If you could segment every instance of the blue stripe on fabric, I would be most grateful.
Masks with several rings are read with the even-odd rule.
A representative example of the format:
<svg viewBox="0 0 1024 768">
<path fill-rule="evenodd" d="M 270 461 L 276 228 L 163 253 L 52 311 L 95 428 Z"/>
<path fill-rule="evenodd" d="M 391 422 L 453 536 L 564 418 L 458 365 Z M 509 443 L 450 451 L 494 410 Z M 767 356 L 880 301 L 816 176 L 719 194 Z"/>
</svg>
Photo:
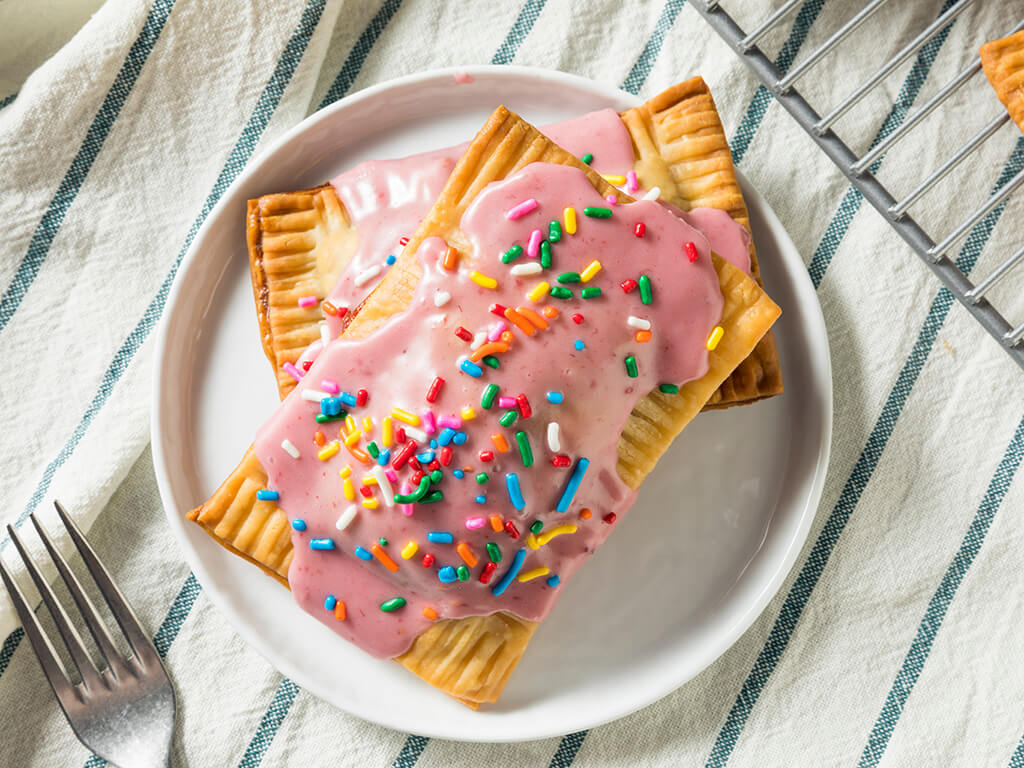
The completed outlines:
<svg viewBox="0 0 1024 768">
<path fill-rule="evenodd" d="M 637 59 L 621 86 L 623 90 L 635 95 L 639 93 L 659 56 L 666 36 L 687 0 L 668 0 L 665 4 L 653 31 L 640 55 Z"/>
<path fill-rule="evenodd" d="M 0 100 L 0 110 L 1 110 L 13 102 L 17 97 L 20 92 L 15 92 L 1 99 Z"/>
<path fill-rule="evenodd" d="M 511 63 L 522 44 L 532 29 L 545 5 L 547 0 L 527 0 L 510 30 L 492 58 L 491 63 L 496 65 L 507 64 Z"/>
<path fill-rule="evenodd" d="M 25 297 L 47 258 L 52 244 L 67 213 L 84 183 L 93 163 L 99 154 L 149 55 L 154 48 L 176 0 L 155 0 L 137 37 L 86 134 L 85 138 L 32 236 L 27 252 L 21 261 L 9 286 L 0 300 L 0 333 L 4 330 Z"/>
<path fill-rule="evenodd" d="M 9 634 L 0 648 L 0 676 L 1 678 L 9 665 L 11 659 L 24 637 L 24 631 L 20 626 Z"/>
<path fill-rule="evenodd" d="M 320 110 L 343 97 L 350 89 L 362 68 L 370 52 L 388 24 L 402 5 L 402 0 L 386 0 L 360 36 L 345 61 L 342 67 L 317 109 Z"/>
<path fill-rule="evenodd" d="M 956 554 L 929 602 L 914 639 L 889 692 L 858 763 L 859 768 L 875 768 L 884 753 L 894 729 L 926 662 L 934 641 L 960 585 L 978 553 L 1024 456 L 1024 420 L 1022 418 L 990 482 L 982 500 Z"/>
<path fill-rule="evenodd" d="M 401 750 L 398 755 L 392 763 L 392 768 L 413 768 L 430 740 L 428 737 L 413 735 L 409 735 Z"/>
<path fill-rule="evenodd" d="M 585 730 L 563 736 L 559 745 L 549 764 L 549 768 L 570 768 L 589 731 Z"/>
<path fill-rule="evenodd" d="M 181 261 L 204 220 L 225 190 L 245 166 L 279 102 L 305 50 L 313 31 L 321 16 L 326 0 L 310 0 L 303 12 L 301 20 L 285 49 L 202 208 L 189 230 L 182 248 L 155 296 L 136 325 L 118 350 L 103 376 L 100 385 L 83 417 L 55 459 L 48 464 L 31 498 L 15 523 L 18 528 L 37 507 L 49 489 L 56 473 L 73 453 L 96 416 L 107 402 L 114 388 L 157 323 Z M 10 541 L 6 536 L 0 546 L 1 553 Z"/>
<path fill-rule="evenodd" d="M 1008 768 L 1024 768 L 1024 735 L 1022 735 L 1021 740 L 1013 754 L 1008 765 Z"/>
<path fill-rule="evenodd" d="M 760 84 L 742 119 L 730 144 L 733 163 L 738 166 L 744 157 L 773 98 L 769 90 Z M 789 34 L 774 62 L 775 67 L 784 75 L 791 66 L 824 5 L 824 0 L 808 0 L 800 9 Z"/>
<path fill-rule="evenodd" d="M 264 714 L 256 732 L 249 744 L 239 763 L 239 768 L 256 768 L 260 765 L 282 722 L 288 713 L 300 689 L 295 683 L 288 678 L 283 678 L 276 691 L 270 705 Z"/>
<path fill-rule="evenodd" d="M 837 542 L 869 481 L 893 432 L 896 423 L 954 302 L 954 296 L 943 287 L 933 301 L 910 354 L 903 366 L 848 480 L 786 597 L 768 638 L 729 712 L 706 762 L 707 768 L 722 768 L 727 762 L 757 700 L 784 651 Z M 1003 202 L 972 229 L 956 262 L 965 275 L 972 269 L 1006 206 Z M 1024 137 L 1018 139 L 1016 146 L 994 189 L 1004 184 L 1024 166 Z"/>
</svg>

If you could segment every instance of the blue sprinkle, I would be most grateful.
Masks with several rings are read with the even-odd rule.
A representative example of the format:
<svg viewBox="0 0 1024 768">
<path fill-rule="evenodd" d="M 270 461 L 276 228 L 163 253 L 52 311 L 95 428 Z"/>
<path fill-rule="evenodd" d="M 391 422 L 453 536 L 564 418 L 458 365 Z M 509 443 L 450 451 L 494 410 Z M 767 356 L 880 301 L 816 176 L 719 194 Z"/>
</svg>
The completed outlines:
<svg viewBox="0 0 1024 768">
<path fill-rule="evenodd" d="M 518 574 L 522 567 L 526 554 L 526 549 L 524 548 L 517 552 L 508 570 L 496 584 L 492 589 L 492 593 L 496 596 L 500 596 L 507 588 L 512 581 Z"/>
<path fill-rule="evenodd" d="M 472 377 L 477 378 L 481 377 L 483 373 L 482 368 L 466 358 L 465 360 L 461 361 L 460 366 L 461 370 Z"/>
<path fill-rule="evenodd" d="M 558 576 L 559 575 L 555 574 L 548 577 L 546 581 L 547 585 L 553 588 L 558 586 L 560 581 Z"/>
<path fill-rule="evenodd" d="M 346 392 L 342 392 L 338 398 L 345 404 L 351 407 L 356 406 L 357 402 L 355 396 L 351 394 Z"/>
<path fill-rule="evenodd" d="M 457 445 L 462 445 L 466 443 L 468 438 L 466 433 L 462 431 L 459 431 L 454 434 L 453 443 Z"/>
<path fill-rule="evenodd" d="M 448 446 L 455 434 L 455 430 L 449 427 L 442 428 L 442 430 L 436 441 L 436 444 L 442 446 Z M 430 441 L 434 443 L 435 441 Z"/>
<path fill-rule="evenodd" d="M 436 439 L 431 439 L 429 445 L 431 449 L 435 449 L 438 447 L 438 443 Z"/>
<path fill-rule="evenodd" d="M 451 566 L 444 566 L 438 570 L 438 577 L 441 582 L 446 583 L 450 583 L 457 580 L 457 575 L 455 569 Z"/>
<path fill-rule="evenodd" d="M 486 501 L 486 496 L 484 495 L 479 495 L 475 497 L 475 499 L 476 503 L 480 504 L 484 504 Z"/>
<path fill-rule="evenodd" d="M 277 501 L 279 498 L 279 494 L 277 491 L 262 489 L 257 491 L 257 499 L 262 500 Z"/>
<path fill-rule="evenodd" d="M 342 401 L 340 397 L 328 397 L 320 399 L 320 403 L 321 413 L 327 416 L 339 416 L 342 409 Z"/>
<path fill-rule="evenodd" d="M 393 254 L 389 254 L 386 259 L 386 263 L 388 266 L 392 265 L 396 262 L 396 258 Z"/>
<path fill-rule="evenodd" d="M 309 543 L 310 548 L 314 550 L 332 550 L 336 547 L 333 539 L 327 538 L 322 538 L 320 539 L 311 539 Z"/>
<path fill-rule="evenodd" d="M 432 531 L 427 534 L 428 541 L 435 543 L 452 543 L 454 539 L 453 534 L 449 532 Z"/>
<path fill-rule="evenodd" d="M 578 339 L 574 341 L 574 346 L 576 350 L 581 350 L 585 349 L 585 345 L 583 341 L 579 339 Z"/>
<path fill-rule="evenodd" d="M 416 454 L 416 457 L 419 462 L 424 464 L 428 464 L 434 460 L 435 454 L 433 450 L 428 450 Z"/>
<path fill-rule="evenodd" d="M 465 474 L 462 469 L 455 469 L 454 471 L 453 469 L 453 474 L 456 478 L 460 479 L 464 478 Z"/>
<path fill-rule="evenodd" d="M 390 460 L 391 454 L 390 449 L 383 449 L 379 454 L 377 459 L 377 463 L 381 466 L 387 466 Z"/>
<path fill-rule="evenodd" d="M 336 597 L 332 595 L 328 595 L 325 599 L 324 604 L 324 608 L 328 611 L 333 611 L 335 607 L 337 602 Z"/>
<path fill-rule="evenodd" d="M 563 514 L 567 511 L 570 504 L 577 491 L 590 462 L 588 458 L 579 458 L 576 464 L 560 499 L 556 507 L 556 511 Z"/>
<path fill-rule="evenodd" d="M 356 556 L 365 561 L 369 561 L 372 559 L 372 555 L 369 551 L 364 548 L 360 546 L 355 546 L 355 552 Z"/>
<path fill-rule="evenodd" d="M 306 530 L 307 526 L 305 521 L 301 519 L 295 519 L 291 524 L 294 530 L 302 532 Z"/>
<path fill-rule="evenodd" d="M 512 504 L 516 510 L 521 511 L 525 508 L 525 502 L 521 490 L 518 477 L 515 473 L 506 473 L 506 484 L 509 496 Z"/>
<path fill-rule="evenodd" d="M 553 404 L 561 404 L 563 401 L 563 393 L 556 391 L 550 391 L 546 393 L 546 397 L 548 401 Z"/>
</svg>

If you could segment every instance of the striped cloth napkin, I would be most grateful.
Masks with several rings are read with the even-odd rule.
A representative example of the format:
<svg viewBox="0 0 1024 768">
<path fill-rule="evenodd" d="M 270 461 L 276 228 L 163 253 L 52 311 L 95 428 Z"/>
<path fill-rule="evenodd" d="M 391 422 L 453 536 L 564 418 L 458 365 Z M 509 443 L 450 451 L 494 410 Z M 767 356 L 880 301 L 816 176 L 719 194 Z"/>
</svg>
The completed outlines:
<svg viewBox="0 0 1024 768">
<path fill-rule="evenodd" d="M 507 3 L 371 2 L 252 0 L 244 4 L 172 0 L 109 0 L 68 41 L 0 95 L 0 209 L 8 240 L 0 266 L 1 520 L 18 525 L 57 495 L 75 510 L 165 655 L 180 698 L 174 765 L 532 766 L 666 765 L 889 765 L 1024 766 L 1024 570 L 1024 483 L 1015 478 L 1024 454 L 1024 379 L 1017 368 L 938 284 L 683 0 L 516 0 Z M 427 68 L 488 62 L 528 64 L 579 73 L 645 96 L 698 72 L 713 88 L 739 166 L 775 208 L 806 260 L 830 330 L 835 381 L 835 438 L 826 488 L 808 542 L 779 594 L 734 647 L 688 685 L 638 713 L 589 731 L 524 744 L 480 745 L 426 739 L 359 721 L 311 697 L 246 647 L 214 609 L 168 537 L 147 446 L 153 333 L 179 262 L 209 210 L 251 157 L 309 113 L 365 86 Z M 887 135 L 975 57 L 978 43 L 1012 28 L 1020 4 L 978 2 L 881 85 L 838 129 L 860 151 Z M 4 599 L 0 612 L 0 766 L 101 765 L 72 736 Z M 800 85 L 811 97 L 832 105 L 943 10 L 942 0 L 890 4 L 853 36 L 851 54 L 826 58 Z M 905 191 L 999 111 L 988 85 L 978 76 L 941 114 L 924 122 L 878 170 L 892 189 Z M 916 215 L 924 224 L 945 231 L 1024 166 L 1024 139 L 1009 125 Z M 820 45 L 860 4 L 806 0 L 763 43 L 784 70 Z M 956 255 L 962 269 L 984 272 L 1019 245 L 1024 196 L 1016 195 L 974 227 Z M 24 71 L 25 40 L 44 39 L 44 27 L 69 22 L 19 0 L 0 3 L 0 71 Z M 747 29 L 766 17 L 772 3 L 724 1 Z M 1024 317 L 1024 298 L 1009 279 L 1005 296 Z M 78 2 L 79 24 L 97 3 Z M 13 560 L 5 535 L 0 550 Z"/>
</svg>

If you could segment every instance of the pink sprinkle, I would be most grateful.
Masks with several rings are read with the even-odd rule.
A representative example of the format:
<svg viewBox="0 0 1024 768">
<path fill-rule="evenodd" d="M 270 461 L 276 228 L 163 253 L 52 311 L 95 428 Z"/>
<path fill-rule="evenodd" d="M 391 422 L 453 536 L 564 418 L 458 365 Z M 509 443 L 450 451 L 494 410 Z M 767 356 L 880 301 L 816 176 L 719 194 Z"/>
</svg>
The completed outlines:
<svg viewBox="0 0 1024 768">
<path fill-rule="evenodd" d="M 506 216 L 508 220 L 516 220 L 532 211 L 538 207 L 538 201 L 534 198 L 529 198 L 507 211 Z"/>
<path fill-rule="evenodd" d="M 508 327 L 506 321 L 500 321 L 494 325 L 488 334 L 488 340 L 492 342 L 496 342 L 500 339 L 501 335 Z"/>
<path fill-rule="evenodd" d="M 399 507 L 402 513 L 407 516 L 412 516 L 413 512 L 413 504 L 400 504 Z M 400 487 L 401 494 L 408 495 L 413 490 L 408 482 L 403 482 Z"/>
<path fill-rule="evenodd" d="M 475 517 L 467 518 L 465 522 L 465 526 L 467 529 L 474 530 L 483 528 L 486 522 L 485 518 L 481 516 L 477 516 Z"/>
<path fill-rule="evenodd" d="M 514 397 L 506 396 L 499 396 L 498 400 L 498 404 L 500 408 L 514 408 L 516 405 L 516 401 Z"/>
<path fill-rule="evenodd" d="M 626 187 L 627 191 L 631 193 L 638 191 L 639 187 L 635 170 L 629 170 L 626 175 L 627 182 Z"/>
<path fill-rule="evenodd" d="M 437 430 L 437 426 L 434 414 L 432 410 L 427 410 L 423 412 L 423 422 L 424 432 L 429 435 L 435 433 Z"/>
<path fill-rule="evenodd" d="M 298 299 L 298 306 L 305 308 L 316 306 L 318 302 L 316 296 L 305 296 Z"/>
<path fill-rule="evenodd" d="M 304 374 L 297 369 L 292 363 L 287 362 L 282 365 L 283 370 L 297 380 L 297 381 L 303 379 Z"/>
<path fill-rule="evenodd" d="M 543 235 L 539 229 L 532 230 L 527 247 L 527 255 L 532 258 L 537 258 L 539 251 L 539 246 Z"/>
<path fill-rule="evenodd" d="M 394 483 L 398 481 L 398 477 L 396 472 L 392 467 L 388 467 L 384 473 L 390 482 Z"/>
<path fill-rule="evenodd" d="M 438 418 L 437 423 L 438 427 L 442 428 L 460 429 L 462 425 L 462 419 L 456 416 L 449 415 Z"/>
<path fill-rule="evenodd" d="M 340 391 L 340 385 L 336 381 L 329 379 L 325 379 L 321 381 L 321 389 L 331 394 L 337 395 Z"/>
<path fill-rule="evenodd" d="M 618 199 L 616 195 L 609 195 L 604 199 L 611 205 L 617 205 Z"/>
</svg>

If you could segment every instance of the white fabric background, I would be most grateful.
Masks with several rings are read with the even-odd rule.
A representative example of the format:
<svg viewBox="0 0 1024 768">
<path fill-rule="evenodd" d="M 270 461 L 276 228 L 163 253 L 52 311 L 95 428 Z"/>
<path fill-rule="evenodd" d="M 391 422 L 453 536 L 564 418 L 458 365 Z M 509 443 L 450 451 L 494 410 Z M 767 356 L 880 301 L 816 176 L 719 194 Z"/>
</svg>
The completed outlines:
<svg viewBox="0 0 1024 768">
<path fill-rule="evenodd" d="M 459 765 L 905 765 L 1024 766 L 1024 578 L 1022 572 L 1024 488 L 1015 474 L 1024 453 L 1022 373 L 947 294 L 779 107 L 684 1 L 526 0 L 509 3 L 370 2 L 257 0 L 247 3 L 109 0 L 71 37 L 96 3 L 42 4 L 34 15 L 23 0 L 0 4 L 0 85 L 18 96 L 0 109 L 0 211 L 7 229 L 0 269 L 0 468 L 1 521 L 17 521 L 36 508 L 48 519 L 54 495 L 71 505 L 166 654 L 180 703 L 174 765 Z M 710 83 L 741 166 L 783 220 L 817 280 L 832 345 L 836 414 L 832 463 L 820 508 L 804 553 L 781 591 L 742 639 L 698 678 L 654 706 L 588 733 L 524 744 L 485 746 L 421 739 L 368 724 L 332 709 L 293 686 L 239 640 L 194 583 L 164 524 L 147 445 L 152 336 L 164 285 L 206 210 L 249 157 L 325 101 L 389 78 L 436 66 L 492 62 L 561 68 L 648 95 L 698 72 Z M 5 596 L 0 601 L 0 766 L 82 765 L 90 756 L 74 739 L 13 621 Z M 899 70 L 839 127 L 856 151 L 865 149 L 897 100 L 888 129 L 971 62 L 979 43 L 1012 27 L 1024 13 L 1023 3 L 978 2 L 928 52 Z M 832 104 L 941 11 L 941 0 L 891 4 L 852 38 L 854 54 L 826 59 L 800 86 L 818 104 Z M 879 175 L 902 193 L 995 115 L 1000 107 L 980 76 L 885 161 Z M 1024 168 L 1024 139 L 1008 125 L 915 215 L 941 234 L 986 197 L 999 174 Z M 806 56 L 858 9 L 856 2 L 809 0 L 763 43 L 771 55 Z M 969 239 L 960 256 L 983 272 L 1019 246 L 1024 195 L 1017 195 Z M 1012 318 L 1024 318 L 1019 273 L 993 294 Z M 747 28 L 780 3 L 725 1 Z"/>
</svg>

